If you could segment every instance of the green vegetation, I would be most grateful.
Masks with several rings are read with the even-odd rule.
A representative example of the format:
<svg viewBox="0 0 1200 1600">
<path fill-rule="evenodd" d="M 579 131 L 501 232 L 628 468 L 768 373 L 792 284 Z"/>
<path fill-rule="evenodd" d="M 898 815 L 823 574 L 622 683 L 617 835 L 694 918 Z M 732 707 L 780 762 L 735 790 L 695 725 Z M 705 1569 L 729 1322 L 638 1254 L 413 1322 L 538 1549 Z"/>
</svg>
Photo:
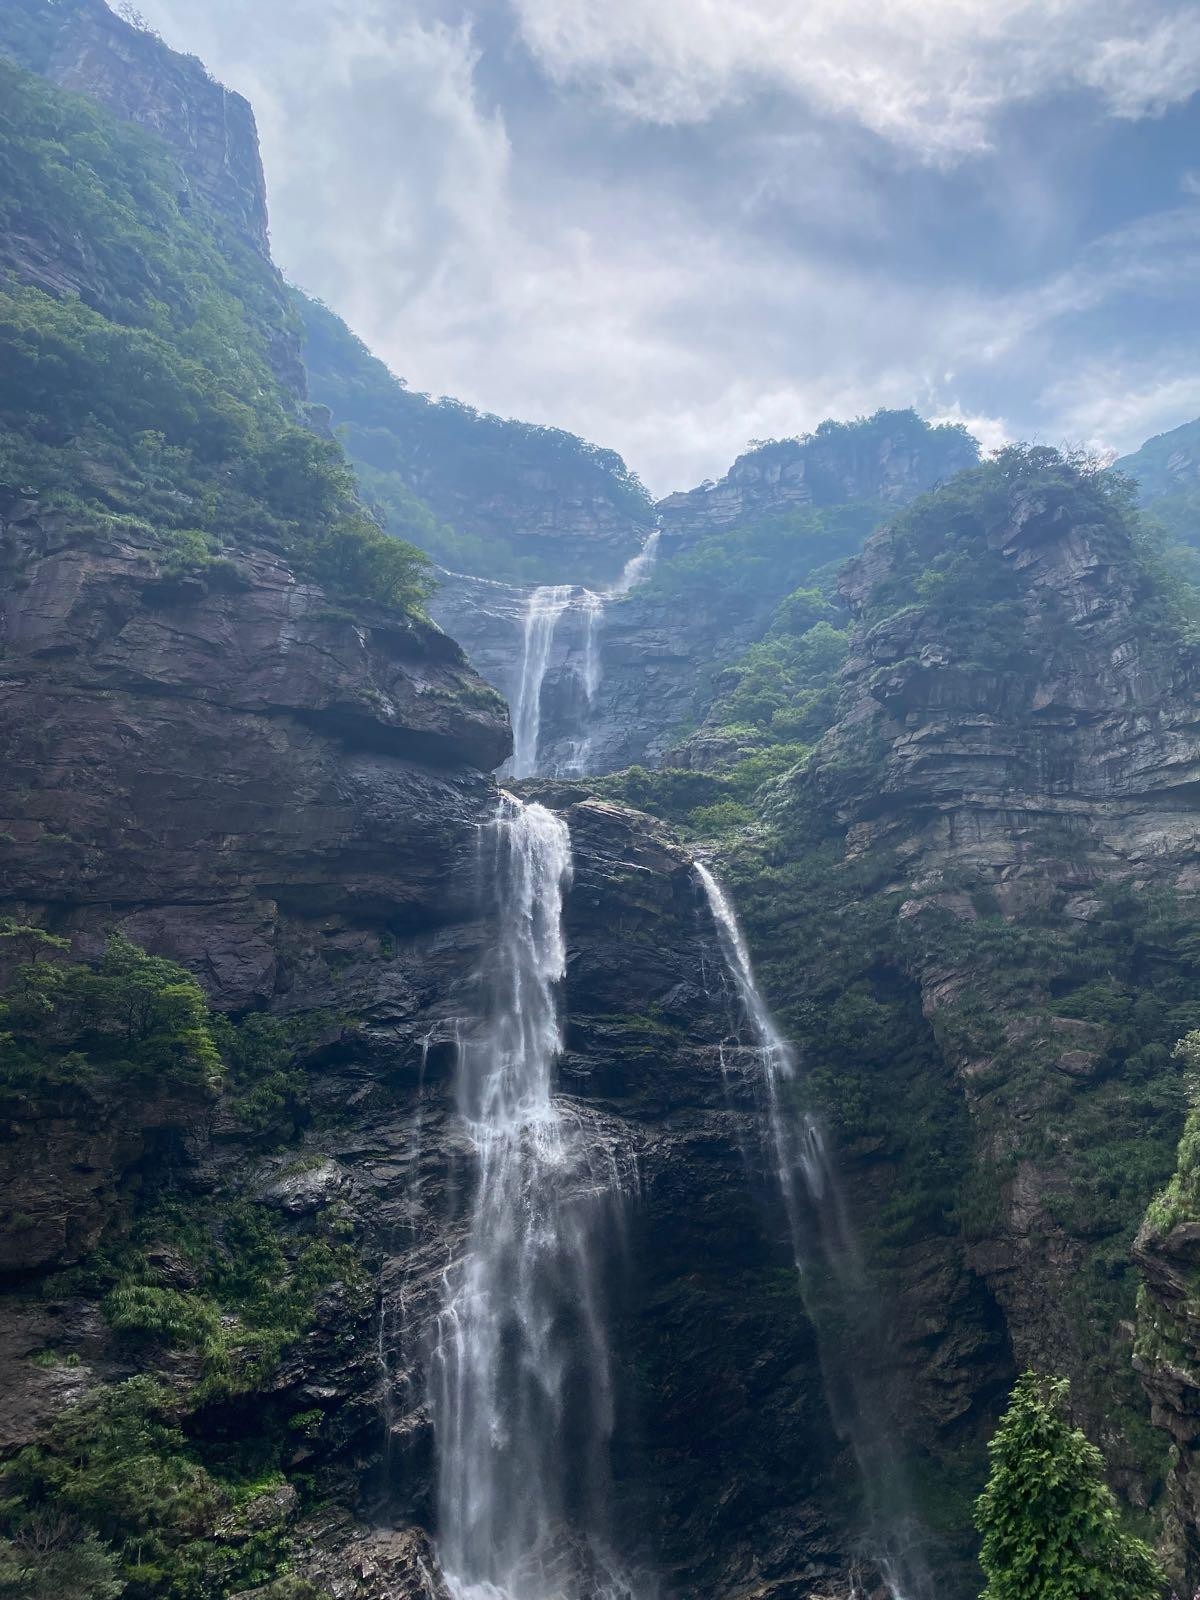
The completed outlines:
<svg viewBox="0 0 1200 1600">
<path fill-rule="evenodd" d="M 1069 1383 L 1027 1372 L 1018 1381 L 1008 1409 L 989 1447 L 992 1474 L 976 1508 L 976 1524 L 982 1536 L 980 1560 L 988 1581 L 981 1600 L 1155 1600 L 1163 1591 L 1164 1577 L 1149 1546 L 1122 1529 L 1116 1504 L 1104 1478 L 1104 1461 L 1099 1451 L 1068 1419 Z"/>
<path fill-rule="evenodd" d="M 109 1324 L 135 1346 L 195 1351 L 201 1358 L 200 1376 L 192 1398 L 206 1402 L 256 1391 L 275 1369 L 283 1351 L 310 1325 L 316 1300 L 336 1284 L 358 1302 L 369 1293 L 354 1251 L 333 1237 L 289 1242 L 260 1207 L 248 1202 L 225 1203 L 213 1208 L 166 1203 L 141 1215 L 128 1238 L 109 1254 L 96 1256 L 88 1272 L 90 1289 L 107 1292 L 102 1305 Z M 167 1245 L 182 1264 L 192 1286 L 183 1291 L 164 1282 L 148 1248 Z"/>
<path fill-rule="evenodd" d="M 103 1083 L 118 1084 L 128 1093 L 152 1090 L 213 1095 L 224 1072 L 205 998 L 193 976 L 173 962 L 146 954 L 119 933 L 113 933 L 97 969 L 60 960 L 70 944 L 37 928 L 8 921 L 0 923 L 0 940 L 21 948 L 22 959 L 0 1007 L 0 1094 L 12 1103 L 64 1087 Z"/>
<path fill-rule="evenodd" d="M 1009 1230 L 1017 1179 L 1026 1209 L 1020 1227 L 1031 1250 L 1070 1250 L 1076 1264 L 1061 1288 L 1078 1360 L 1077 1397 L 1122 1436 L 1113 1454 L 1153 1495 L 1163 1473 L 1163 1440 L 1150 1425 L 1126 1336 L 1138 1289 L 1131 1243 L 1150 1199 L 1169 1182 L 1193 1061 L 1174 1041 L 1200 1027 L 1200 946 L 1189 896 L 1110 884 L 1087 891 L 1094 840 L 1075 820 L 1021 824 L 1022 879 L 1011 884 L 965 862 L 914 878 L 913 861 L 900 851 L 847 838 L 847 820 L 871 816 L 887 783 L 896 727 L 886 699 L 918 663 L 889 660 L 864 716 L 762 778 L 756 787 L 744 762 L 771 759 L 773 738 L 817 736 L 790 714 L 833 720 L 838 645 L 806 673 L 810 629 L 841 633 L 810 592 L 797 597 L 796 628 L 778 615 L 769 637 L 726 675 L 704 734 L 729 741 L 716 770 L 618 773 L 596 787 L 674 821 L 719 845 L 721 874 L 734 891 L 765 995 L 804 1059 L 799 1094 L 824 1116 L 853 1170 L 864 1249 L 884 1304 L 903 1305 L 914 1251 L 936 1247 L 947 1268 Z M 1064 619 L 1036 601 L 1001 545 L 1015 509 L 1071 520 L 1130 578 L 1130 593 L 1145 658 L 1171 660 L 1186 624 L 1136 517 L 1128 484 L 1054 451 L 1012 449 L 963 474 L 896 517 L 877 589 L 866 596 L 866 628 L 882 627 L 888 642 L 935 643 L 965 684 L 975 673 L 1011 686 L 1064 640 Z M 978 1434 L 915 1465 L 930 1526 L 983 1474 Z M 954 1328 L 985 1364 L 1006 1359 L 984 1300 L 969 1300 L 964 1269 Z M 1150 1214 L 1166 1221 L 1191 1205 L 1192 1162 L 1186 1133 L 1178 1172 Z M 931 977 L 938 1003 L 925 1012 Z"/>
<path fill-rule="evenodd" d="M 153 1093 L 180 1097 L 183 1102 L 224 1094 L 229 1111 L 245 1131 L 266 1138 L 289 1137 L 304 1103 L 303 1048 L 327 1020 L 322 1013 L 310 1013 L 298 1021 L 251 1013 L 238 1022 L 209 1010 L 203 991 L 189 971 L 167 959 L 148 955 L 117 931 L 110 936 L 98 965 L 69 961 L 70 942 L 33 925 L 0 918 L 0 950 L 7 946 L 15 956 L 8 988 L 0 997 L 0 1101 L 16 1114 L 29 1104 L 76 1095 L 138 1097 Z"/>
<path fill-rule="evenodd" d="M 337 444 L 308 430 L 295 399 L 274 374 L 274 354 L 297 332 L 274 270 L 194 193 L 181 202 L 179 173 L 158 139 L 81 98 L 65 94 L 0 59 L 0 232 L 51 242 L 68 277 L 78 272 L 79 296 L 55 297 L 21 278 L 12 258 L 0 276 L 0 482 L 36 494 L 48 510 L 67 511 L 82 533 L 134 536 L 159 551 L 166 564 L 201 569 L 227 550 L 256 544 L 280 551 L 305 575 L 339 592 L 417 611 L 430 589 L 426 561 L 415 549 L 386 535 L 360 505 L 352 475 Z M 75 267 L 78 239 L 88 241 L 86 266 Z"/>
<path fill-rule="evenodd" d="M 259 1514 L 254 1497 L 284 1481 L 278 1470 L 239 1472 L 230 1463 L 204 1462 L 204 1449 L 185 1435 L 179 1396 L 154 1377 L 143 1375 L 97 1388 L 58 1415 L 37 1445 L 26 1447 L 5 1467 L 0 1515 L 7 1536 L 0 1540 L 0 1596 L 83 1600 L 222 1600 L 225 1595 L 287 1575 L 287 1533 L 278 1516 Z"/>
<path fill-rule="evenodd" d="M 335 1202 L 293 1222 L 243 1188 L 174 1186 L 169 1162 L 125 1179 L 99 1244 L 77 1264 L 47 1277 L 42 1288 L 54 1300 L 80 1297 L 98 1302 L 123 1360 L 140 1372 L 126 1382 L 93 1385 L 0 1473 L 0 1596 L 76 1596 L 83 1600 L 220 1600 L 229 1592 L 277 1581 L 278 1600 L 321 1600 L 313 1589 L 288 1576 L 289 1537 L 280 1513 L 245 1510 L 262 1490 L 280 1485 L 299 1438 L 316 1441 L 321 1417 L 299 1394 L 266 1399 L 285 1353 L 311 1329 L 327 1296 L 336 1307 L 336 1327 L 354 1338 L 373 1303 L 373 1288 L 352 1242 L 353 1222 Z M 238 1022 L 212 1014 L 188 971 L 113 934 L 96 966 L 71 961 L 68 940 L 11 919 L 0 924 L 0 939 L 12 957 L 9 987 L 0 1005 L 0 1088 L 10 1117 L 50 1108 L 58 1118 L 118 1117 L 132 1132 L 149 1104 L 156 1129 L 193 1118 L 197 1100 L 224 1100 L 226 1139 L 238 1128 L 248 1147 L 291 1135 L 303 1095 L 298 1052 L 321 1019 L 310 1016 L 302 1028 L 255 1015 Z M 249 1394 L 259 1395 L 251 1427 L 204 1421 Z M 30 1358 L 39 1369 L 81 1368 L 78 1353 L 44 1348 Z"/>
<path fill-rule="evenodd" d="M 1182 1221 L 1192 1221 L 1200 1216 L 1200 1028 L 1192 1028 L 1175 1046 L 1173 1058 L 1183 1071 L 1183 1087 L 1190 1107 L 1177 1151 L 1175 1168 L 1165 1188 L 1153 1199 L 1146 1218 L 1158 1233 L 1165 1233 Z"/>
<path fill-rule="evenodd" d="M 305 357 L 313 398 L 329 408 L 368 498 L 383 510 L 390 531 L 415 542 L 448 568 L 519 582 L 588 582 L 613 576 L 608 572 L 592 572 L 572 554 L 565 569 L 552 541 L 503 538 L 477 508 L 495 506 L 497 519 L 518 527 L 531 501 L 559 492 L 566 501 L 596 502 L 607 515 L 645 526 L 652 510 L 646 491 L 616 453 L 592 445 L 567 432 L 483 414 L 458 401 L 410 392 L 327 307 L 293 290 L 293 303 L 305 329 Z"/>
<path fill-rule="evenodd" d="M 659 561 L 641 592 L 683 606 L 720 604 L 724 615 L 736 615 L 759 608 L 766 596 L 773 610 L 779 596 L 824 580 L 831 585 L 841 564 L 860 550 L 867 537 L 882 520 L 886 511 L 877 499 L 781 513 L 710 533 L 678 554 Z"/>
</svg>

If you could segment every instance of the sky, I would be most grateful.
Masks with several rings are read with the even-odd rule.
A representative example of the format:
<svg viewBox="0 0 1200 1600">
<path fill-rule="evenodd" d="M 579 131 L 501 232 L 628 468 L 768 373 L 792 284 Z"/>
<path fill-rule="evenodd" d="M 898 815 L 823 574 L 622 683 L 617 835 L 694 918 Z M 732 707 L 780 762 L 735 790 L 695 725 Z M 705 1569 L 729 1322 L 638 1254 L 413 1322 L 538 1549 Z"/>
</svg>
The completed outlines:
<svg viewBox="0 0 1200 1600">
<path fill-rule="evenodd" d="M 1200 11 L 1195 0 L 138 0 L 147 22 L 253 102 L 261 135 L 275 258 L 291 280 L 332 306 L 411 388 L 572 431 L 619 451 L 657 496 L 722 474 L 749 440 L 805 433 L 821 421 L 911 404 L 930 418 L 962 420 L 990 447 L 1012 437 L 1124 451 L 1200 413 Z"/>
</svg>

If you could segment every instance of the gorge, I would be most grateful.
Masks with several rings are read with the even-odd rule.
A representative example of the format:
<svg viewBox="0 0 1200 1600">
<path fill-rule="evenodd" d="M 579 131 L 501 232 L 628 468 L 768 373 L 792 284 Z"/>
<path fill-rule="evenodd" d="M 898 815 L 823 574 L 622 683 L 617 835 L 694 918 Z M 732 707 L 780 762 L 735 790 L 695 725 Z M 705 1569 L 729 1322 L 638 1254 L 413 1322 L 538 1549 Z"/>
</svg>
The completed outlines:
<svg viewBox="0 0 1200 1600">
<path fill-rule="evenodd" d="M 1155 1542 L 1178 1600 L 1200 1588 L 1200 1192 L 1193 1080 L 1200 1023 L 1200 682 L 1195 629 L 1196 424 L 1149 444 L 1118 473 L 1068 452 L 1012 445 L 985 459 L 965 428 L 896 409 L 749 447 L 721 479 L 655 503 L 612 451 L 407 391 L 330 311 L 284 283 L 269 257 L 264 183 L 250 106 L 103 0 L 11 0 L 0 12 L 0 770 L 0 1475 L 0 1594 L 171 1600 L 964 1600 L 981 1589 L 972 1507 L 987 1478 L 986 1445 L 1024 1368 L 1070 1378 L 1072 1417 L 1098 1445 L 1125 1519 Z"/>
</svg>

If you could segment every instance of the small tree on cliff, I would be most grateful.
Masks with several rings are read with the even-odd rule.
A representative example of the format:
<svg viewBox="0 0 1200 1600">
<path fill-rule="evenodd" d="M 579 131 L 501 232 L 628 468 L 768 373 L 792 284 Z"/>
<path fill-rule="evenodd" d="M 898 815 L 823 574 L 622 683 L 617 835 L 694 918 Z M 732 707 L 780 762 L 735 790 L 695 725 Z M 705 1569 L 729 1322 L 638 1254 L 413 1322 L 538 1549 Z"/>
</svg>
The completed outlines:
<svg viewBox="0 0 1200 1600">
<path fill-rule="evenodd" d="M 1154 1600 L 1163 1593 L 1164 1577 L 1150 1547 L 1121 1528 L 1117 1505 L 1103 1477 L 1103 1460 L 1098 1449 L 1066 1418 L 1069 1382 L 1026 1372 L 1017 1382 L 1008 1409 L 990 1443 L 991 1469 L 987 1487 L 976 1503 L 975 1522 L 983 1537 L 980 1558 L 988 1582 L 981 1600 Z"/>
</svg>

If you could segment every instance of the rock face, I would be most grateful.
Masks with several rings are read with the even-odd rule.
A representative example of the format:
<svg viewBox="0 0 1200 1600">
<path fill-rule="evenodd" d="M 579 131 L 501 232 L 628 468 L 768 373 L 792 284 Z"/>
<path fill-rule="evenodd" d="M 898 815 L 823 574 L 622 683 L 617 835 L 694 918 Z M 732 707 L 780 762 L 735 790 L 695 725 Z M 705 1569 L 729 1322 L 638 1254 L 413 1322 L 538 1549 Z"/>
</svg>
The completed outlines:
<svg viewBox="0 0 1200 1600">
<path fill-rule="evenodd" d="M 762 444 L 739 456 L 723 479 L 667 498 L 659 503 L 665 555 L 691 546 L 711 532 L 801 508 L 876 499 L 890 505 L 903 505 L 937 481 L 974 464 L 978 453 L 973 440 L 953 428 L 926 429 L 911 412 L 879 413 L 864 430 L 825 423 L 812 435 Z"/>
<path fill-rule="evenodd" d="M 65 90 L 89 96 L 119 117 L 153 130 L 174 152 L 187 183 L 204 195 L 250 245 L 265 257 L 268 253 L 266 192 L 253 113 L 247 100 L 212 79 L 198 59 L 172 52 L 156 35 L 130 25 L 100 0 L 59 0 L 33 7 L 22 0 L 7 23 L 0 23 L 0 50 L 28 69 L 40 73 Z"/>
<path fill-rule="evenodd" d="M 939 867 L 960 862 L 1003 883 L 1030 859 L 1030 839 L 1039 819 L 1059 818 L 1092 857 L 1103 856 L 1111 874 L 1156 878 L 1180 889 L 1194 889 L 1200 826 L 1193 801 L 1200 772 L 1200 710 L 1197 665 L 1192 656 L 1155 641 L 1141 606 L 1147 583 L 1122 540 L 1101 527 L 1082 526 L 1049 495 L 1016 493 L 1004 524 L 992 532 L 988 545 L 1020 579 L 1026 649 L 1020 675 L 981 666 L 962 645 L 941 641 L 918 605 L 861 628 L 843 679 L 848 710 L 815 767 L 816 781 L 836 795 L 838 760 L 852 740 L 874 737 L 885 742 L 883 787 L 867 796 L 850 788 L 834 801 L 857 849 L 896 841 L 915 877 L 936 851 Z M 891 573 L 891 540 L 885 529 L 847 569 L 840 587 L 853 612 L 863 617 Z M 1067 885 L 1078 863 L 1058 866 Z M 1039 872 L 1056 866 L 1042 858 Z"/>
<path fill-rule="evenodd" d="M 679 730 L 697 717 L 711 700 L 712 682 L 723 665 L 752 642 L 764 624 L 765 605 L 744 607 L 741 614 L 719 599 L 683 608 L 666 595 L 638 593 L 597 603 L 590 591 L 579 588 L 554 627 L 541 691 L 540 769 L 558 775 L 611 773 L 635 763 L 658 765 L 678 740 Z M 518 702 L 524 661 L 525 615 L 533 589 L 445 573 L 430 607 L 433 615 L 463 646 L 476 670 L 514 705 Z M 590 673 L 594 673 L 592 693 L 587 688 Z"/>
<path fill-rule="evenodd" d="M 593 597 L 580 587 L 554 629 L 543 681 L 540 771 L 606 774 L 636 763 L 657 766 L 676 755 L 682 732 L 704 720 L 720 673 L 763 633 L 784 594 L 774 570 L 761 585 L 731 592 L 716 579 L 704 593 L 672 576 L 672 557 L 685 556 L 705 540 L 799 510 L 865 501 L 878 505 L 880 517 L 976 459 L 977 446 L 956 428 L 930 428 L 912 412 L 896 412 L 851 425 L 825 424 L 815 435 L 765 446 L 741 456 L 721 482 L 669 497 L 656 507 L 660 529 L 655 582 L 597 606 Z M 516 704 L 522 670 L 523 623 L 531 588 L 445 572 L 433 602 L 433 615 L 463 645 L 480 674 Z M 815 538 L 814 568 L 830 560 L 830 552 L 819 554 L 819 535 L 797 533 L 796 539 Z"/>
<path fill-rule="evenodd" d="M 1200 485 L 1200 418 L 1149 440 L 1135 453 L 1117 461 L 1114 466 L 1137 481 L 1143 501 L 1152 502 L 1158 498 L 1196 490 Z"/>
<path fill-rule="evenodd" d="M 123 1342 L 86 1297 L 63 1301 L 42 1288 L 42 1276 L 80 1259 L 137 1201 L 138 1184 L 241 1194 L 290 1232 L 333 1217 L 379 1274 L 375 1304 L 333 1287 L 263 1394 L 240 1402 L 238 1428 L 253 1428 L 256 1405 L 302 1412 L 310 1434 L 295 1463 L 324 1486 L 327 1508 L 309 1514 L 291 1496 L 261 1505 L 262 1524 L 287 1530 L 298 1568 L 340 1600 L 437 1593 L 426 1363 L 447 1264 L 462 1238 L 465 1165 L 453 1087 L 454 1039 L 475 1005 L 474 974 L 491 931 L 476 898 L 475 838 L 495 791 L 470 763 L 492 764 L 507 748 L 504 720 L 444 635 L 379 615 L 348 623 L 268 557 L 246 555 L 211 580 L 172 580 L 138 547 L 85 542 L 24 503 L 7 509 L 2 750 L 15 781 L 6 799 L 3 906 L 70 934 L 83 954 L 113 925 L 193 968 L 218 1004 L 318 1018 L 305 1063 L 312 1122 L 297 1146 L 263 1154 L 226 1125 L 221 1107 L 179 1100 L 56 1105 L 55 1119 L 16 1126 L 0 1149 L 10 1267 L 22 1269 L 0 1306 L 0 1361 L 12 1405 L 5 1449 L 30 1440 L 65 1400 L 147 1366 L 183 1383 L 188 1363 Z M 570 824 L 576 872 L 568 903 L 567 1052 L 559 1068 L 563 1093 L 629 1173 L 626 1251 L 613 1333 L 623 1399 L 616 1468 L 621 1527 L 675 1595 L 846 1593 L 846 1531 L 834 1520 L 831 1489 L 850 1471 L 826 1414 L 811 1332 L 755 1156 L 761 1130 L 756 1057 L 731 1045 L 732 1002 L 689 856 L 651 819 L 553 787 L 539 792 Z M 166 1282 L 188 1270 L 164 1248 L 157 1266 Z M 63 1365 L 30 1364 L 50 1344 Z"/>
<path fill-rule="evenodd" d="M 412 392 L 327 308 L 293 290 L 293 302 L 304 325 L 306 365 L 313 397 L 331 411 L 348 453 L 402 536 L 413 537 L 443 565 L 493 578 L 529 578 L 533 581 L 610 583 L 643 542 L 654 521 L 649 497 L 615 452 L 598 448 L 565 432 L 480 413 L 458 401 Z M 425 514 L 411 526 L 414 495 Z"/>
<path fill-rule="evenodd" d="M 1200 1232 L 1196 1220 L 1185 1220 L 1163 1228 L 1151 1216 L 1139 1234 L 1134 1251 L 1145 1281 L 1145 1295 L 1139 1311 L 1135 1364 L 1151 1401 L 1153 1421 L 1171 1440 L 1165 1527 L 1169 1572 L 1177 1595 L 1193 1595 L 1200 1584 L 1200 1478 L 1196 1458 L 1200 1435 L 1200 1344 L 1197 1296 Z"/>
<path fill-rule="evenodd" d="M 1188 926 L 1200 871 L 1200 679 L 1194 654 L 1156 624 L 1156 601 L 1123 533 L 1098 509 L 1036 485 L 1015 488 L 970 561 L 994 560 L 997 585 L 974 621 L 957 606 L 895 600 L 904 541 L 886 528 L 845 572 L 841 589 L 859 624 L 842 683 L 842 714 L 794 792 L 834 825 L 848 889 L 831 893 L 829 924 L 877 907 L 872 983 L 879 994 L 888 968 L 915 983 L 931 1035 L 925 1094 L 931 1116 L 940 1056 L 971 1121 L 961 1241 L 925 1239 L 923 1273 L 899 1272 L 900 1326 L 934 1328 L 947 1280 L 965 1272 L 995 1303 L 1016 1364 L 1071 1375 L 1080 1416 L 1105 1447 L 1116 1482 L 1140 1504 L 1157 1493 L 1154 1446 L 1135 1451 L 1120 1435 L 1140 1438 L 1142 1402 L 1130 1379 L 1133 1298 L 1132 1231 L 1171 1165 L 1183 1107 L 1168 1049 L 1186 1015 L 1154 1000 L 1177 930 Z M 947 1327 L 947 1353 L 909 1352 L 917 1391 L 931 1419 L 930 1382 L 961 1382 L 963 1393 L 1003 1382 L 1001 1369 L 954 1345 L 970 1318 Z M 847 1153 L 865 1215 L 887 1206 L 876 1147 Z M 777 956 L 776 1003 L 794 1004 L 795 982 Z M 1194 1439 L 1188 1399 L 1169 1426 L 1178 1439 Z M 1145 1007 L 1136 1037 L 1120 1021 L 1135 1000 Z M 1159 1375 L 1155 1414 L 1169 1410 L 1170 1375 Z M 1175 1271 L 1167 1240 L 1155 1274 Z M 1006 634 L 983 642 L 989 626 Z"/>
<path fill-rule="evenodd" d="M 227 233 L 224 250 L 247 249 L 256 256 L 257 316 L 267 334 L 267 356 L 275 378 L 296 403 L 307 399 L 306 377 L 300 358 L 300 331 L 281 278 L 270 259 L 265 185 L 253 112 L 247 100 L 212 79 L 198 59 L 173 52 L 154 34 L 125 22 L 101 0 L 17 0 L 0 19 L 0 54 L 67 91 L 90 98 L 122 120 L 138 124 L 161 141 L 176 163 L 179 206 L 186 215 L 195 197 L 206 201 Z M 0 242 L 0 266 L 54 297 L 80 297 L 89 305 L 105 307 L 109 293 L 91 240 L 43 218 L 29 227 L 18 208 Z"/>
<path fill-rule="evenodd" d="M 270 556 L 237 556 L 205 577 L 172 577 L 147 547 L 98 540 L 19 501 L 8 503 L 2 528 L 5 597 L 0 615 L 0 745 L 7 774 L 0 896 L 46 915 L 93 949 L 101 931 L 116 925 L 199 970 L 220 1005 L 239 1007 L 267 1002 L 283 982 L 311 992 L 313 959 L 358 936 L 364 922 L 397 927 L 446 912 L 445 886 L 491 788 L 477 773 L 503 759 L 509 738 L 503 705 L 469 674 L 459 649 L 434 629 L 365 608 L 352 620 Z"/>
</svg>

